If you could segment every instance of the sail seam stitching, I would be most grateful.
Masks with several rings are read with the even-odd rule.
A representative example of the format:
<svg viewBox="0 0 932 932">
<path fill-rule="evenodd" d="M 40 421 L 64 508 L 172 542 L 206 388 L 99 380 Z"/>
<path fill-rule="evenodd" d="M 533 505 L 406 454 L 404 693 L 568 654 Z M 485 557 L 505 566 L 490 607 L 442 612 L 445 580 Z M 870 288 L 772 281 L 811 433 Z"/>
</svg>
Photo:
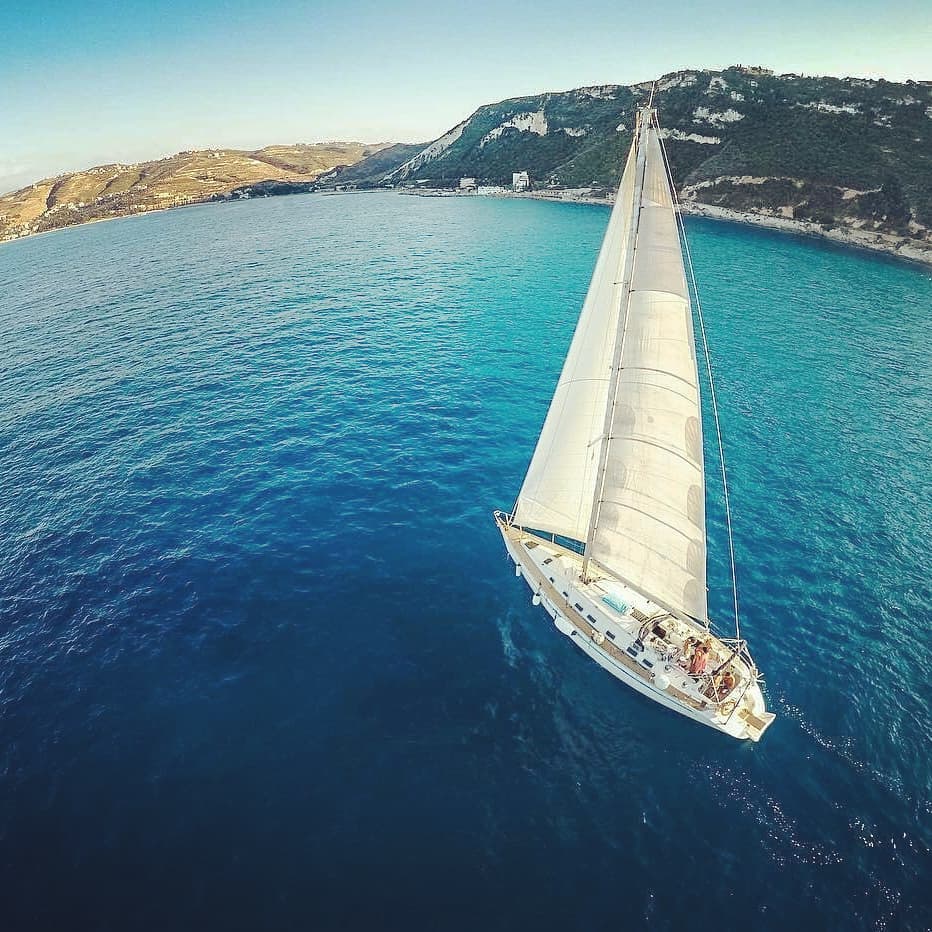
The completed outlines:
<svg viewBox="0 0 932 932">
<path fill-rule="evenodd" d="M 671 448 L 657 442 L 633 435 L 620 433 L 608 437 L 609 440 L 616 439 L 614 440 L 622 439 L 631 442 L 639 443 L 650 446 L 668 453 L 677 457 L 698 470 L 699 466 L 685 455 Z"/>
<path fill-rule="evenodd" d="M 653 515 L 633 505 L 608 499 L 607 498 L 606 502 L 620 508 L 624 508 L 638 513 L 668 528 L 688 541 L 695 542 L 695 538 L 666 521 Z M 669 562 L 676 563 L 661 551 L 646 544 L 637 537 L 623 532 L 624 531 L 616 531 L 620 536 L 624 536 L 640 545 L 645 549 L 658 554 Z"/>
</svg>

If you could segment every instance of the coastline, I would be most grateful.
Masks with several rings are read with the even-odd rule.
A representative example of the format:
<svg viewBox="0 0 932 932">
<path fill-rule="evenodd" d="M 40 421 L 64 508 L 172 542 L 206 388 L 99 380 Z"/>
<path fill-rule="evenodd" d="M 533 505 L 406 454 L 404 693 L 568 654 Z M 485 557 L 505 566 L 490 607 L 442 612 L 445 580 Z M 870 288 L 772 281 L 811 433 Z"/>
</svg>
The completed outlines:
<svg viewBox="0 0 932 932">
<path fill-rule="evenodd" d="M 827 230 L 817 223 L 724 208 L 693 201 L 680 202 L 681 212 L 685 215 L 742 224 L 795 235 L 825 240 L 841 246 L 878 253 L 932 268 L 932 244 L 926 245 L 905 237 L 850 228 L 835 228 Z M 516 194 L 507 192 L 496 196 L 544 200 L 553 202 L 591 204 L 612 206 L 614 199 L 610 197 L 599 197 L 573 192 L 531 192 Z"/>
<path fill-rule="evenodd" d="M 680 205 L 682 214 L 737 223 L 803 236 L 825 240 L 838 245 L 861 250 L 865 250 L 932 267 L 932 244 L 926 245 L 906 237 L 852 228 L 834 228 L 827 230 L 817 223 L 735 210 L 694 202 L 685 202 Z"/>
<path fill-rule="evenodd" d="M 0 247 L 7 245 L 40 237 L 50 236 L 63 231 L 101 223 L 143 217 L 168 211 L 209 205 L 217 203 L 231 203 L 226 200 L 219 201 L 206 199 L 187 203 L 170 205 L 143 210 L 91 218 L 79 222 L 11 237 L 0 237 Z"/>
<path fill-rule="evenodd" d="M 685 215 L 740 224 L 828 241 L 840 246 L 877 253 L 932 268 L 932 244 L 926 245 L 905 237 L 850 228 L 835 228 L 827 230 L 817 223 L 724 208 L 693 201 L 680 202 L 681 212 Z M 612 207 L 614 197 L 591 195 L 588 189 L 567 189 L 556 191 L 511 192 L 501 191 L 486 195 L 463 194 L 455 191 L 423 188 L 408 190 L 393 189 L 394 193 L 426 197 L 464 197 L 485 196 L 514 199 L 525 199 Z M 215 203 L 229 203 L 231 199 L 206 199 L 192 202 L 104 217 L 97 217 L 78 223 L 10 238 L 0 238 L 0 246 L 90 224 Z M 286 192 L 331 195 L 370 193 L 379 188 L 346 191 Z M 264 194 L 259 197 L 286 196 L 283 194 Z"/>
</svg>

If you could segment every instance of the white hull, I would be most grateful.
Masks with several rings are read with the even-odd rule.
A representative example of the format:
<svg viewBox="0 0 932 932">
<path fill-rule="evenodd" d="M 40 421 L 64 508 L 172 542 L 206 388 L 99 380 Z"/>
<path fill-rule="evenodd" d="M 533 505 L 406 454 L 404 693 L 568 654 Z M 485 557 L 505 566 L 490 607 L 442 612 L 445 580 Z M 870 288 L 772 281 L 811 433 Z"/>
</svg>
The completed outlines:
<svg viewBox="0 0 932 932">
<path fill-rule="evenodd" d="M 571 550 L 509 524 L 504 515 L 495 516 L 517 574 L 523 576 L 532 592 L 534 603 L 542 605 L 560 632 L 613 676 L 653 701 L 702 724 L 739 739 L 758 741 L 775 716 L 766 711 L 757 673 L 746 654 L 737 655 L 734 648 L 695 623 L 669 615 L 632 588 L 591 566 L 592 579 L 585 584 L 580 577 L 582 557 Z M 680 647 L 684 635 L 710 641 L 713 651 L 708 674 L 693 676 L 686 671 Z M 722 685 L 713 681 L 711 671 L 726 665 L 736 676 L 735 686 L 724 695 Z"/>
</svg>

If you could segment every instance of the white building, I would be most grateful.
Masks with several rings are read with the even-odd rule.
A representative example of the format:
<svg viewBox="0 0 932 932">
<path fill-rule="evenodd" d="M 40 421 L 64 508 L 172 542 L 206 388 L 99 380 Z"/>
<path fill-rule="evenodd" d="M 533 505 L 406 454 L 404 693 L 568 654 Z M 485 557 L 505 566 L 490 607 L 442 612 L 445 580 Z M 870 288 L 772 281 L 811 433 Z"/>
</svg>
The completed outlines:
<svg viewBox="0 0 932 932">
<path fill-rule="evenodd" d="M 473 177 L 462 177 L 459 181 L 459 189 L 463 191 L 476 191 L 477 187 L 477 180 Z"/>
<path fill-rule="evenodd" d="M 514 193 L 528 190 L 530 185 L 529 178 L 527 171 L 515 172 L 512 177 L 512 185 Z"/>
</svg>

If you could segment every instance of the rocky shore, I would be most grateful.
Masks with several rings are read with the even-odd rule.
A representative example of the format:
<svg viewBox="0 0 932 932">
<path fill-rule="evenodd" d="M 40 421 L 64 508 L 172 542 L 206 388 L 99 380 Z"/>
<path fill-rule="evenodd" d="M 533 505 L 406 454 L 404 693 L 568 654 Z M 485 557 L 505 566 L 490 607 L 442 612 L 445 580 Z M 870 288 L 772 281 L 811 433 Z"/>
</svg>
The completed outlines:
<svg viewBox="0 0 932 932">
<path fill-rule="evenodd" d="M 904 259 L 932 266 L 932 244 L 925 244 L 915 239 L 848 227 L 835 227 L 828 229 L 819 224 L 774 216 L 739 211 L 693 202 L 685 202 L 680 206 L 684 214 L 741 223 L 806 236 L 821 238 L 844 246 L 884 253 Z"/>
<path fill-rule="evenodd" d="M 824 239 L 848 247 L 879 252 L 932 267 L 932 245 L 911 238 L 846 227 L 826 228 L 820 224 L 764 214 L 741 211 L 703 204 L 695 201 L 681 202 L 681 211 L 687 215 L 745 224 L 799 235 Z M 506 193 L 500 196 L 611 206 L 613 197 L 594 196 L 583 189 L 570 189 L 559 191 L 532 192 L 517 194 Z"/>
</svg>

